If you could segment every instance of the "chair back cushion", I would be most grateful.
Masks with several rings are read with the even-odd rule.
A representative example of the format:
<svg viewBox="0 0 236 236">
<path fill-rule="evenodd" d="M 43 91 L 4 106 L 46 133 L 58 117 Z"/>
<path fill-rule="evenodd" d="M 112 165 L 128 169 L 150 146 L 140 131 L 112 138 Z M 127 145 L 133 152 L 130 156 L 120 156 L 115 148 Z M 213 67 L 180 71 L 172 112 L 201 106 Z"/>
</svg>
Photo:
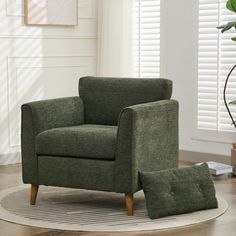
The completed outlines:
<svg viewBox="0 0 236 236">
<path fill-rule="evenodd" d="M 112 125 L 117 125 L 118 121 L 119 114 L 122 109 L 126 107 L 138 104 L 157 101 L 166 99 L 170 99 L 172 92 L 172 83 L 170 80 L 162 79 L 153 79 L 119 78 L 115 78 L 87 77 L 82 77 L 79 82 L 79 94 L 82 99 L 84 103 L 85 113 L 85 123 L 97 124 Z"/>
<path fill-rule="evenodd" d="M 165 79 L 147 79 L 125 78 L 115 78 L 87 77 L 82 77 L 79 82 L 79 93 L 84 103 L 85 115 L 85 123 L 94 124 L 113 125 L 117 125 L 118 121 L 119 114 L 122 109 L 126 107 L 138 104 L 157 101 L 166 99 L 170 99 L 172 91 L 172 81 Z"/>
</svg>

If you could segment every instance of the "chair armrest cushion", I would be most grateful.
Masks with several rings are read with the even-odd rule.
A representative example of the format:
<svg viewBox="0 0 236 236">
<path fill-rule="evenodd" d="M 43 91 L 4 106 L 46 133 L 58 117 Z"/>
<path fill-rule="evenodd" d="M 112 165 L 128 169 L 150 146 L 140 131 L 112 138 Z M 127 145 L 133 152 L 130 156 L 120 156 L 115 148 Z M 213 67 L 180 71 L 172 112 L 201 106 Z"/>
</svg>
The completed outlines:
<svg viewBox="0 0 236 236">
<path fill-rule="evenodd" d="M 49 129 L 53 128 L 71 126 L 78 125 L 84 123 L 84 108 L 82 100 L 80 97 L 65 97 L 67 98 L 62 98 L 46 100 L 28 103 L 22 105 L 22 121 L 24 121 L 24 117 L 26 119 L 32 119 L 34 125 L 34 129 L 36 134 Z M 21 131 L 25 131 L 24 129 Z"/>
<path fill-rule="evenodd" d="M 23 175 L 23 181 L 26 183 L 32 183 L 37 184 L 37 158 L 35 152 L 35 139 L 38 134 L 46 130 L 53 128 L 71 126 L 82 124 L 84 121 L 84 110 L 83 101 L 78 97 L 70 97 L 66 98 L 63 98 L 47 100 L 40 101 L 29 103 L 22 105 L 22 117 L 21 140 L 22 157 Z"/>
<path fill-rule="evenodd" d="M 119 118 L 118 131 L 115 176 L 116 192 L 135 192 L 140 189 L 140 185 L 138 177 L 138 171 L 153 171 L 177 167 L 178 165 L 178 102 L 174 100 L 162 100 L 160 101 L 136 105 L 128 107 L 122 110 Z"/>
</svg>

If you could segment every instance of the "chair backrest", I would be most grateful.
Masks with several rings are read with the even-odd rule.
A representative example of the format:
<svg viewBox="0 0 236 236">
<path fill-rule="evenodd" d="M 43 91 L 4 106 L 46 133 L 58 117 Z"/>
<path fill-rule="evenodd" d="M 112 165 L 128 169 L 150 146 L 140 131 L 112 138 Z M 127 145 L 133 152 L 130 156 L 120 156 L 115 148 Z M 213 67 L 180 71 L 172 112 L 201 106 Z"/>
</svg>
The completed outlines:
<svg viewBox="0 0 236 236">
<path fill-rule="evenodd" d="M 164 79 L 153 79 L 119 78 L 114 78 L 88 77 L 82 77 L 79 82 L 79 94 L 82 99 L 84 103 L 85 111 L 85 122 L 93 124 L 117 125 L 120 111 L 124 108 L 133 105 L 144 103 L 157 101 L 166 99 L 170 99 L 172 92 L 172 81 Z"/>
</svg>

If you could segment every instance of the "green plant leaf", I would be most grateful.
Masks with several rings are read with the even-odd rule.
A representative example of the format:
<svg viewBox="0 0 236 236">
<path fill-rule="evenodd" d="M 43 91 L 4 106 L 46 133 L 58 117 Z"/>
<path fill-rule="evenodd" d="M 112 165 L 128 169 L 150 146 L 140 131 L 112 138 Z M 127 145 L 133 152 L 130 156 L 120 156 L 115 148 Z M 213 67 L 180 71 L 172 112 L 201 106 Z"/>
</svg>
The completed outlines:
<svg viewBox="0 0 236 236">
<path fill-rule="evenodd" d="M 229 102 L 230 105 L 236 105 L 236 100 Z"/>
<path fill-rule="evenodd" d="M 236 0 L 228 0 L 226 5 L 227 9 L 229 9 L 231 11 L 236 12 Z"/>
<path fill-rule="evenodd" d="M 229 30 L 234 27 L 236 27 L 236 22 L 229 22 L 225 25 L 222 25 L 216 28 L 218 29 L 222 29 L 221 32 L 223 33 Z"/>
<path fill-rule="evenodd" d="M 226 25 L 221 25 L 215 28 L 219 29 L 222 29 L 226 27 Z"/>
<path fill-rule="evenodd" d="M 236 37 L 230 38 L 232 39 L 232 41 L 236 41 Z"/>
</svg>

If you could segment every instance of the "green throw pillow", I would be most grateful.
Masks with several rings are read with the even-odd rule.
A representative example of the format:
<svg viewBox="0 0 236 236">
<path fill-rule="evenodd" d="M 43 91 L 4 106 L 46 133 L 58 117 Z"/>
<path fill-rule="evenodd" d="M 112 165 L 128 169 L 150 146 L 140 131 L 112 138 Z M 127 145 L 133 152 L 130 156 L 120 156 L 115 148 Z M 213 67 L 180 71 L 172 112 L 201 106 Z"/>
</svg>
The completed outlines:
<svg viewBox="0 0 236 236">
<path fill-rule="evenodd" d="M 214 185 L 209 172 L 207 164 L 201 164 L 203 165 L 186 168 L 178 169 L 174 169 L 152 172 L 140 172 L 140 178 L 142 187 L 145 195 L 146 203 L 148 214 L 151 219 L 155 219 L 160 217 L 180 214 L 192 212 L 207 209 L 217 208 L 218 206 L 217 200 L 215 196 L 215 190 Z"/>
</svg>

